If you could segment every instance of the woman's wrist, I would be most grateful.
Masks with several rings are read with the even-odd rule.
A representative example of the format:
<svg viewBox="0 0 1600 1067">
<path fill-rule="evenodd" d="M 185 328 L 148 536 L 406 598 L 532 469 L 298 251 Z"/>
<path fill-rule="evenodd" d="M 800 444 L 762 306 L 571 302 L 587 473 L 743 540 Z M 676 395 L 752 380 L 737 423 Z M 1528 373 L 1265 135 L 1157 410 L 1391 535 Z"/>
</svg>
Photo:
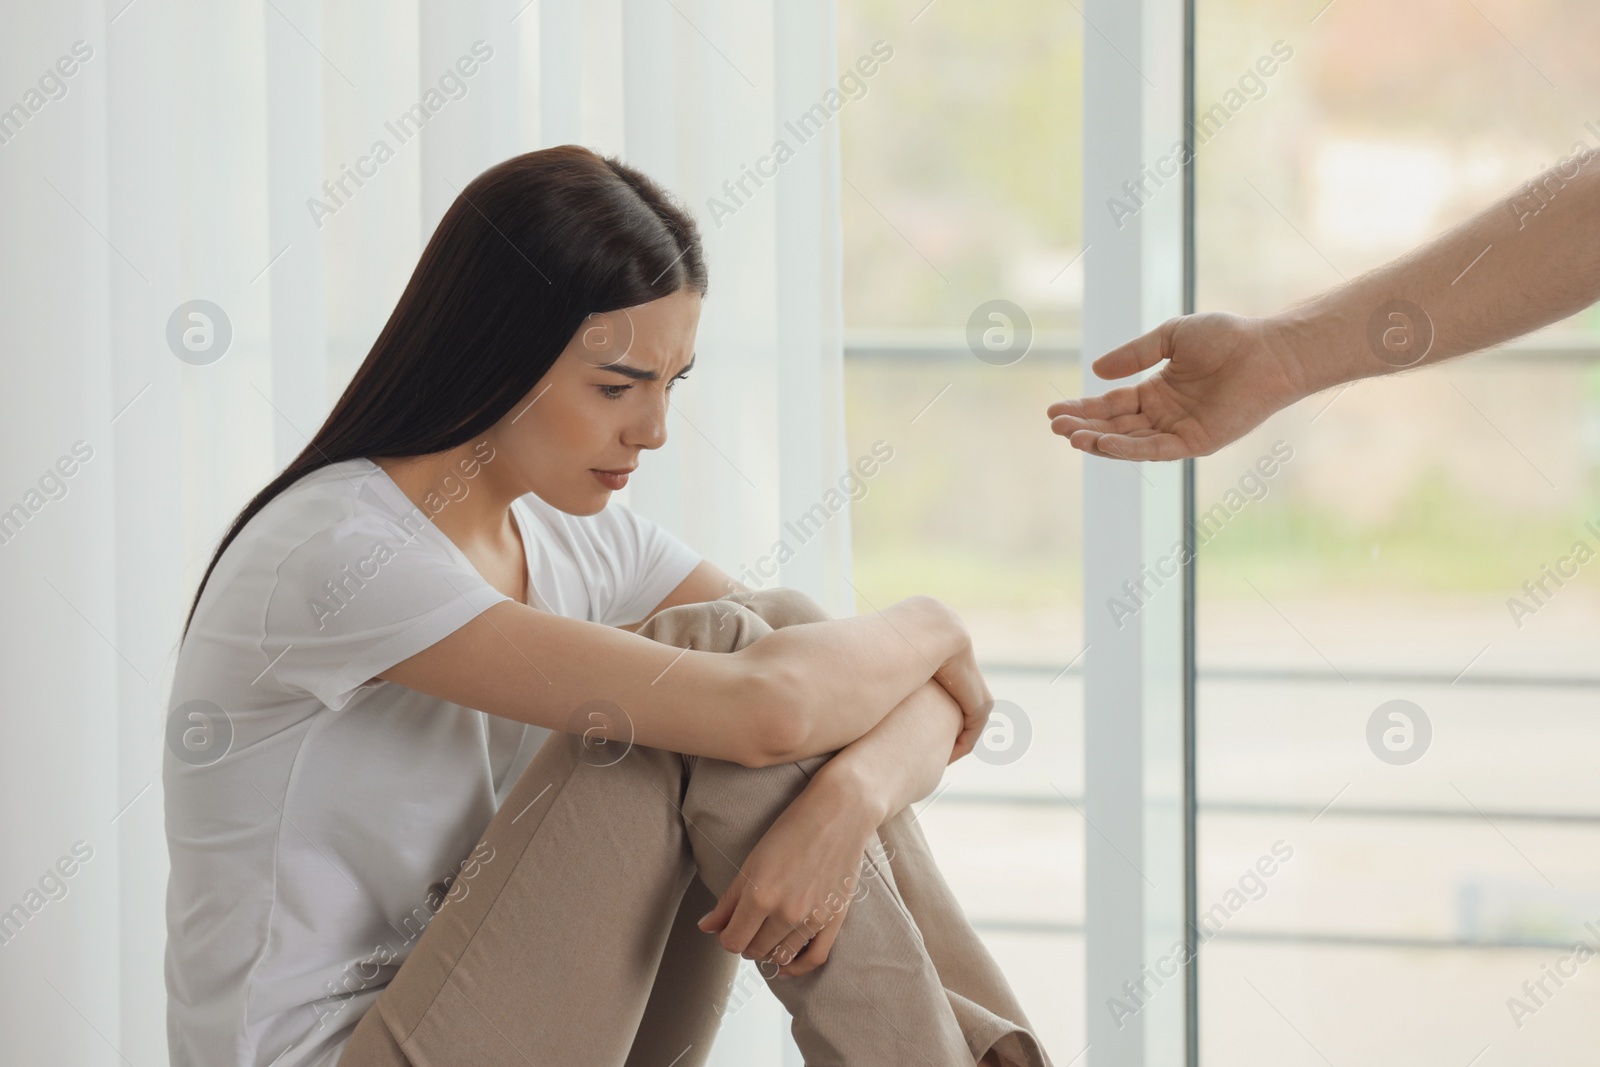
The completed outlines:
<svg viewBox="0 0 1600 1067">
<path fill-rule="evenodd" d="M 845 803 L 860 811 L 876 827 L 914 801 L 926 797 L 936 789 L 950 761 L 951 744 L 958 738 L 964 721 L 960 709 L 950 695 L 930 680 L 895 707 L 879 726 L 833 756 L 819 771 L 833 780 L 824 785 Z"/>
<path fill-rule="evenodd" d="M 958 613 L 945 602 L 926 594 L 918 594 L 891 605 L 879 614 L 887 616 L 892 612 L 900 619 L 909 619 L 909 625 L 896 620 L 896 626 L 923 658 L 934 665 L 928 672 L 930 678 L 939 665 L 958 655 L 971 644 L 971 637 Z"/>
<path fill-rule="evenodd" d="M 814 775 L 806 791 L 815 790 L 842 811 L 850 813 L 858 818 L 857 827 L 865 838 L 891 815 L 892 797 L 885 781 L 871 773 L 856 753 L 847 747 L 830 758 Z"/>
</svg>

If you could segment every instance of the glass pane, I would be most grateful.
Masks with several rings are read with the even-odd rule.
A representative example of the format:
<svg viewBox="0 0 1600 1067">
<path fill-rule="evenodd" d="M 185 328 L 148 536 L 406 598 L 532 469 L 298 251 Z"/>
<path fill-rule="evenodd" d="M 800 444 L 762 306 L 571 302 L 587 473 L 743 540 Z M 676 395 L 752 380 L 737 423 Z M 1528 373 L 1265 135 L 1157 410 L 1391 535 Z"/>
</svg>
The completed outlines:
<svg viewBox="0 0 1600 1067">
<path fill-rule="evenodd" d="M 1583 980 L 1572 947 L 1600 925 L 1600 786 L 1586 764 L 1600 737 L 1600 585 L 1571 555 L 1600 547 L 1600 314 L 1594 308 L 1507 349 L 1311 398 L 1197 466 L 1199 887 L 1202 1061 L 1211 1065 L 1591 1063 L 1600 982 Z M 1378 265 L 1494 202 L 1582 141 L 1600 144 L 1580 103 L 1600 89 L 1590 50 L 1600 15 L 1590 0 L 1476 0 L 1469 4 L 1277 3 L 1266 0 L 1198 0 L 1198 307 L 1267 314 Z"/>
<path fill-rule="evenodd" d="M 841 111 L 848 435 L 851 456 L 867 455 L 877 441 L 893 452 L 853 507 L 853 577 L 862 613 L 922 592 L 955 606 L 971 629 L 992 691 L 1012 722 L 995 721 L 982 751 L 955 764 L 918 816 L 950 881 L 1053 1055 L 1066 1058 L 1083 1046 L 1082 855 L 1081 685 L 1080 456 L 1049 432 L 1044 407 L 1058 397 L 1078 395 L 1077 334 L 1080 304 L 1081 20 L 1072 7 L 1033 0 L 984 6 L 841 0 L 840 69 L 885 43 L 893 53 Z"/>
</svg>

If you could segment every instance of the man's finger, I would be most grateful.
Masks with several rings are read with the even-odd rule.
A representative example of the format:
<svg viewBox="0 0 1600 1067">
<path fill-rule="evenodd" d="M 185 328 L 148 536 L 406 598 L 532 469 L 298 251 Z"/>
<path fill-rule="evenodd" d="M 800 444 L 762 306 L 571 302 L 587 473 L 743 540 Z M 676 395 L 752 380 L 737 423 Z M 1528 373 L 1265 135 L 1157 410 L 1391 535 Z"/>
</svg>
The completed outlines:
<svg viewBox="0 0 1600 1067">
<path fill-rule="evenodd" d="M 1113 458 L 1136 461 L 1164 461 L 1188 457 L 1194 454 L 1178 436 L 1168 433 L 1159 433 L 1148 436 L 1134 436 L 1104 433 L 1096 435 L 1092 442 L 1092 447 L 1083 450 Z M 1080 447 L 1075 435 L 1073 442 L 1075 447 Z"/>
<path fill-rule="evenodd" d="M 1137 386 L 1127 386 L 1109 391 L 1102 395 L 1069 399 L 1054 402 L 1047 407 L 1047 413 L 1053 420 L 1064 416 L 1087 421 L 1108 421 L 1121 416 L 1138 413 L 1142 406 Z"/>
<path fill-rule="evenodd" d="M 1085 401 L 1084 397 L 1053 402 L 1047 408 L 1047 416 L 1053 419 L 1065 414 L 1081 418 L 1087 417 L 1087 413 L 1084 407 Z"/>
<path fill-rule="evenodd" d="M 1110 419 L 1081 419 L 1068 415 L 1061 415 L 1052 420 L 1051 429 L 1053 433 L 1070 438 L 1079 431 L 1091 431 L 1096 434 L 1147 435 L 1158 431 L 1150 425 L 1148 418 L 1139 412 Z"/>
<path fill-rule="evenodd" d="M 1086 420 L 1076 419 L 1071 416 L 1059 416 L 1051 422 L 1051 432 L 1072 440 L 1077 439 L 1081 433 L 1093 434 L 1093 439 L 1103 435 L 1117 435 L 1133 437 L 1145 437 L 1165 432 L 1150 424 L 1149 418 L 1142 413 L 1134 413 L 1107 420 Z"/>
<path fill-rule="evenodd" d="M 1098 438 L 1103 435 L 1100 432 L 1086 429 L 1078 429 L 1064 434 L 1073 448 L 1086 454 L 1099 455 L 1096 445 Z"/>
<path fill-rule="evenodd" d="M 1056 434 L 1071 439 L 1074 434 L 1082 432 L 1098 434 L 1105 431 L 1084 420 L 1069 416 L 1057 415 L 1051 422 L 1051 431 Z"/>
<path fill-rule="evenodd" d="M 1103 379 L 1113 379 L 1122 378 L 1155 365 L 1171 355 L 1171 327 L 1176 320 L 1169 320 L 1157 328 L 1104 354 L 1091 364 L 1091 368 L 1097 376 Z"/>
</svg>

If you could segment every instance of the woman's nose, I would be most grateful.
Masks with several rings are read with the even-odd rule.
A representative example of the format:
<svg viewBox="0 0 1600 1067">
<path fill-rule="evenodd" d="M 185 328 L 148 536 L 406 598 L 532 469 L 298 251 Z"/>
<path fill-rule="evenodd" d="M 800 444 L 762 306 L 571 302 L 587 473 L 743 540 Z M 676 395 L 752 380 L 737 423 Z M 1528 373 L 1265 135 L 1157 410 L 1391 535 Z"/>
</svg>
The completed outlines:
<svg viewBox="0 0 1600 1067">
<path fill-rule="evenodd" d="M 626 443 L 648 449 L 656 449 L 662 446 L 667 438 L 666 423 L 668 403 L 664 393 L 645 406 L 645 411 L 630 425 Z"/>
</svg>

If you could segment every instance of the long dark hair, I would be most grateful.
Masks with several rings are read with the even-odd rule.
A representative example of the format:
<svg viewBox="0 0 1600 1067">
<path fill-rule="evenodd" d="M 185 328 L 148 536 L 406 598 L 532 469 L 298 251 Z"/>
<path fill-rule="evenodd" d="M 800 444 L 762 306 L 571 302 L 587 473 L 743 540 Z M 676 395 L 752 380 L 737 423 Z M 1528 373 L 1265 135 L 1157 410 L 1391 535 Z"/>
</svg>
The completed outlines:
<svg viewBox="0 0 1600 1067">
<path fill-rule="evenodd" d="M 244 507 L 223 537 L 197 590 L 182 632 L 186 636 L 202 592 L 220 557 L 247 522 L 285 488 L 316 469 L 357 457 L 401 457 L 441 452 L 467 442 L 494 424 L 545 375 L 588 315 L 638 305 L 687 288 L 706 294 L 707 278 L 698 228 L 672 196 L 636 168 L 573 144 L 522 154 L 489 168 L 465 187 L 441 219 L 383 330 L 330 414 L 302 452 Z"/>
</svg>

